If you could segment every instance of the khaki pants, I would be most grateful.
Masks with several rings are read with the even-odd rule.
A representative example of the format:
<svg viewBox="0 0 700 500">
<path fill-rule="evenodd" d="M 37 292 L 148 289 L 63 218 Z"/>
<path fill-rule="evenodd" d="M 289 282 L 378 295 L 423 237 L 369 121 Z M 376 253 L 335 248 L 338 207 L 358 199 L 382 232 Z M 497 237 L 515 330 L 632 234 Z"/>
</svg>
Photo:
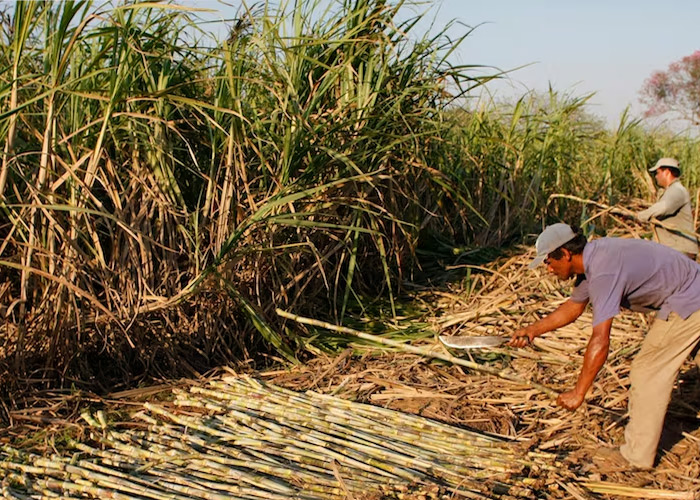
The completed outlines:
<svg viewBox="0 0 700 500">
<path fill-rule="evenodd" d="M 662 430 L 666 412 L 677 375 L 683 363 L 700 340 L 700 310 L 684 320 L 675 313 L 671 313 L 666 321 L 657 318 L 653 322 L 644 340 L 640 351 L 631 364 L 628 411 L 630 416 L 628 425 L 625 430 L 625 444 L 620 447 L 621 454 L 633 465 L 640 467 L 652 467 Z M 700 352 L 694 358 L 700 370 Z"/>
</svg>

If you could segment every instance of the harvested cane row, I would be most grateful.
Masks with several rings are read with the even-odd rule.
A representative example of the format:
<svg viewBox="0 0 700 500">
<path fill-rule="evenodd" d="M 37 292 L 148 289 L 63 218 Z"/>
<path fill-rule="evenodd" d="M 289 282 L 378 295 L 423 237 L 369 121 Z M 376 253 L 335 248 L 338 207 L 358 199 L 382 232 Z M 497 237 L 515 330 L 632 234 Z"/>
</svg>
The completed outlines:
<svg viewBox="0 0 700 500">
<path fill-rule="evenodd" d="M 423 488 L 437 498 L 439 491 L 468 498 L 536 498 L 543 478 L 560 467 L 553 454 L 530 451 L 511 442 L 432 421 L 425 418 L 310 392 L 301 394 L 247 377 L 230 376 L 210 381 L 206 386 L 191 386 L 188 391 L 177 390 L 174 402 L 166 404 L 147 404 L 134 416 L 146 425 L 138 430 L 111 428 L 101 416 L 83 415 L 93 426 L 92 444 L 72 442 L 73 454 L 44 458 L 4 447 L 0 464 L 5 476 L 2 492 L 5 498 L 36 498 L 54 496 L 82 498 L 156 499 L 310 499 L 371 498 L 374 491 L 376 499 L 389 492 Z"/>
</svg>

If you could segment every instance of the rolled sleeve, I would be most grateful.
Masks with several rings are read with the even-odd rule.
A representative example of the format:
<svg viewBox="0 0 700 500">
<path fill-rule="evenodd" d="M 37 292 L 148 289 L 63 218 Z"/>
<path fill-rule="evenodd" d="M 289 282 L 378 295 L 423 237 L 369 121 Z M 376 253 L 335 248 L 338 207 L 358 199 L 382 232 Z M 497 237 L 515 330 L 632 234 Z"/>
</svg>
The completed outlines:
<svg viewBox="0 0 700 500">
<path fill-rule="evenodd" d="M 593 327 L 615 316 L 620 313 L 622 300 L 624 293 L 624 283 L 619 279 L 619 275 L 611 274 L 605 274 L 596 277 L 594 281 L 589 284 L 590 290 L 590 300 L 592 304 L 593 314 L 592 325 Z"/>
<path fill-rule="evenodd" d="M 579 303 L 587 303 L 590 298 L 589 292 L 588 281 L 584 279 L 574 287 L 571 296 L 571 301 Z"/>
</svg>

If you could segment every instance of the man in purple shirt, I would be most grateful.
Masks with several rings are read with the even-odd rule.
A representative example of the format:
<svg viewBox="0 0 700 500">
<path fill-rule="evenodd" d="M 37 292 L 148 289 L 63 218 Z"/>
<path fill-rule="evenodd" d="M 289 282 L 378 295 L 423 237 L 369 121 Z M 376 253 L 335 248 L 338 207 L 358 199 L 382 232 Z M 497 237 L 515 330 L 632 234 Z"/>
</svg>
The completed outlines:
<svg viewBox="0 0 700 500">
<path fill-rule="evenodd" d="M 530 268 L 546 263 L 549 272 L 564 280 L 577 277 L 571 298 L 541 320 L 515 332 L 509 345 L 523 347 L 540 335 L 571 323 L 581 315 L 589 301 L 593 309 L 592 334 L 585 353 L 583 364 L 575 388 L 560 395 L 556 404 L 573 411 L 581 405 L 598 372 L 607 359 L 612 321 L 622 307 L 641 312 L 656 311 L 656 316 L 630 369 L 629 422 L 625 430 L 625 443 L 608 457 L 614 461 L 623 458 L 628 464 L 640 468 L 652 468 L 673 386 L 681 366 L 700 341 L 700 266 L 679 252 L 657 243 L 637 239 L 603 238 L 588 242 L 584 236 L 567 225 L 560 223 L 546 227 L 536 241 L 537 255 Z M 700 354 L 694 359 L 700 369 Z"/>
</svg>

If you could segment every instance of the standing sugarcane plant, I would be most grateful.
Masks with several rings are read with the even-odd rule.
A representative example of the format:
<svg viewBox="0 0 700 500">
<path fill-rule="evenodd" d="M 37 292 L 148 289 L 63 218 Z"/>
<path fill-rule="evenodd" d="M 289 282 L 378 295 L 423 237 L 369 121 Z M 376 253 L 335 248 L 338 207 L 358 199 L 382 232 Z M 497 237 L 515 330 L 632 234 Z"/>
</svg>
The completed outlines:
<svg viewBox="0 0 700 500">
<path fill-rule="evenodd" d="M 601 185 L 599 146 L 611 143 L 608 187 L 634 192 L 636 184 L 624 181 L 622 160 L 645 157 L 656 143 L 633 140 L 636 124 L 612 143 L 581 110 L 587 98 L 561 98 L 554 92 L 547 102 L 523 100 L 512 113 L 471 110 L 469 92 L 491 77 L 473 76 L 478 67 L 449 63 L 464 37 L 448 38 L 449 25 L 437 33 L 416 33 L 424 14 L 408 16 L 407 1 L 344 0 L 329 4 L 315 0 L 242 4 L 222 41 L 203 33 L 202 9 L 175 3 L 122 1 L 102 4 L 76 0 L 57 3 L 16 1 L 3 18 L 0 70 L 0 313 L 4 316 L 0 370 L 8 379 L 32 373 L 32 379 L 61 380 L 71 377 L 105 385 L 154 374 L 189 375 L 269 347 L 291 360 L 317 339 L 291 337 L 274 313 L 277 307 L 303 315 L 322 310 L 324 318 L 342 326 L 350 314 L 379 300 L 397 317 L 397 294 L 425 233 L 442 232 L 467 244 L 501 245 L 532 227 L 549 193 Z"/>
<path fill-rule="evenodd" d="M 385 294 L 393 305 L 399 271 L 410 261 L 421 219 L 427 216 L 415 191 L 416 185 L 432 184 L 423 148 L 439 130 L 441 108 L 448 103 L 442 82 L 466 78 L 444 58 L 449 47 L 431 45 L 436 37 L 412 43 L 407 35 L 416 19 L 396 24 L 403 2 L 393 5 L 381 1 L 342 2 L 318 16 L 318 1 L 243 6 L 226 39 L 211 46 L 199 41 L 196 9 L 167 3 L 17 2 L 5 32 L 3 100 L 0 129 L 4 134 L 0 197 L 7 222 L 1 226 L 0 266 L 10 285 L 3 297 L 9 319 L 7 343 L 21 374 L 27 359 L 41 360 L 45 374 L 87 371 L 87 377 L 99 375 L 91 358 L 119 360 L 125 376 L 177 363 L 179 349 L 193 344 L 205 363 L 232 357 L 242 342 L 235 337 L 252 326 L 291 360 L 299 347 L 276 333 L 274 307 L 314 308 L 325 302 L 337 322 L 363 297 Z M 196 327 L 185 309 L 209 300 L 222 304 Z M 224 324 L 226 333 L 210 334 Z"/>
</svg>

